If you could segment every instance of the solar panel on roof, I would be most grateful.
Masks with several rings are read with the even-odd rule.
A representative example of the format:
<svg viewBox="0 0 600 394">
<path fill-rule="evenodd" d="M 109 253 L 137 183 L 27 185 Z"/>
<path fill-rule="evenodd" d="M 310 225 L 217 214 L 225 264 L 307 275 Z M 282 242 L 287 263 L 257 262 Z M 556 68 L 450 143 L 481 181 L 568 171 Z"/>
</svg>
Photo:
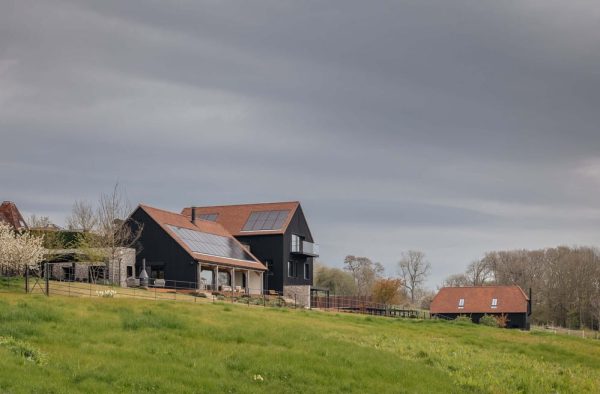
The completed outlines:
<svg viewBox="0 0 600 394">
<path fill-rule="evenodd" d="M 170 225 L 168 227 L 189 247 L 192 252 L 228 258 L 240 260 L 254 261 L 252 257 L 232 238 L 193 230 Z"/>
<path fill-rule="evenodd" d="M 268 211 L 252 212 L 244 226 L 243 225 L 242 231 L 250 231 L 273 230 L 277 230 L 281 229 L 290 211 L 291 210 L 276 210 L 272 211 Z"/>
</svg>

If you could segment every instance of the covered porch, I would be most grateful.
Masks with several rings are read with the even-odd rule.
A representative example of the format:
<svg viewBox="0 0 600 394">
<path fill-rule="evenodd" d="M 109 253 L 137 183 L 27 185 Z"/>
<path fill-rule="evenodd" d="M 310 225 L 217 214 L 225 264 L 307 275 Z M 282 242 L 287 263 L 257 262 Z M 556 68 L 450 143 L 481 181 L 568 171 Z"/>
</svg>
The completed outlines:
<svg viewBox="0 0 600 394">
<path fill-rule="evenodd" d="M 234 267 L 199 261 L 197 265 L 197 282 L 199 291 L 216 292 L 223 292 L 241 295 L 261 295 L 263 292 L 263 271 L 240 267 Z"/>
</svg>

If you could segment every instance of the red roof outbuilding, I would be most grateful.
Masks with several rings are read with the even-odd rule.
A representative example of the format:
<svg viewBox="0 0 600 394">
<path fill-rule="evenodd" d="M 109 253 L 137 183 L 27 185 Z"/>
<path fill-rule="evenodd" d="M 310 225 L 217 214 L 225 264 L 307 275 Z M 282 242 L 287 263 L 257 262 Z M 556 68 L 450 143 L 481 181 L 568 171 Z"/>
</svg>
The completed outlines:
<svg viewBox="0 0 600 394">
<path fill-rule="evenodd" d="M 483 313 L 491 314 L 498 313 L 527 313 L 529 297 L 525 293 L 520 287 L 516 286 L 485 286 L 463 287 L 445 287 L 441 289 L 432 301 L 430 308 L 431 314 L 460 314 Z"/>
</svg>

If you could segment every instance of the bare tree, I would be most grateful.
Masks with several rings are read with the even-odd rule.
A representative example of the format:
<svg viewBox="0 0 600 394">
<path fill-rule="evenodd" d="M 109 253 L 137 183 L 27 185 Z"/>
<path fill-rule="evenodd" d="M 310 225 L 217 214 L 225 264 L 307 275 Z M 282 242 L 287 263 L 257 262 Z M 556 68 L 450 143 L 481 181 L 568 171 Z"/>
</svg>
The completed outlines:
<svg viewBox="0 0 600 394">
<path fill-rule="evenodd" d="M 411 303 L 415 304 L 415 296 L 417 292 L 422 286 L 429 274 L 431 268 L 430 263 L 425 260 L 425 253 L 418 251 L 411 250 L 402 254 L 402 258 L 399 262 L 400 274 L 403 279 L 403 285 L 408 291 L 411 299 Z"/>
<path fill-rule="evenodd" d="M 466 271 L 466 277 L 470 285 L 475 286 L 479 286 L 483 285 L 492 280 L 493 276 L 493 273 L 489 263 L 484 259 L 476 260 L 469 264 Z"/>
<path fill-rule="evenodd" d="M 44 228 L 53 227 L 54 225 L 48 216 L 38 216 L 35 214 L 31 214 L 27 222 L 30 228 Z"/>
<path fill-rule="evenodd" d="M 445 279 L 440 287 L 462 287 L 471 285 L 471 282 L 468 277 L 464 274 L 452 274 Z"/>
<path fill-rule="evenodd" d="M 92 205 L 86 201 L 78 200 L 73 204 L 71 214 L 67 219 L 67 227 L 71 230 L 80 230 L 85 233 L 93 231 L 96 226 L 97 222 L 97 216 Z"/>
<path fill-rule="evenodd" d="M 132 248 L 137 242 L 143 229 L 143 225 L 139 223 L 132 225 L 126 222 L 131 211 L 131 207 L 118 183 L 117 183 L 110 194 L 101 194 L 99 201 L 96 220 L 97 220 L 97 226 L 95 246 L 98 246 L 104 255 L 107 271 L 112 272 L 110 279 L 111 282 L 121 282 L 121 248 Z M 113 270 L 109 270 L 110 264 L 118 264 L 118 273 Z"/>
<path fill-rule="evenodd" d="M 372 262 L 369 258 L 347 255 L 344 261 L 344 269 L 350 273 L 354 279 L 356 286 L 356 295 L 361 296 L 365 296 L 370 295 L 375 281 L 383 275 L 384 267 L 378 262 Z"/>
</svg>

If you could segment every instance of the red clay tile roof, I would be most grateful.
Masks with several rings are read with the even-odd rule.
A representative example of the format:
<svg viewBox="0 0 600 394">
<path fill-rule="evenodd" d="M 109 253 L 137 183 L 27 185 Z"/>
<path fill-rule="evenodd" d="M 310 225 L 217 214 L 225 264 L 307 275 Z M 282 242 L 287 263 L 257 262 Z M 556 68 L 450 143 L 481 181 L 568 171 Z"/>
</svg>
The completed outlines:
<svg viewBox="0 0 600 394">
<path fill-rule="evenodd" d="M 240 260 L 198 253 L 192 251 L 167 225 L 170 225 L 196 231 L 227 237 L 231 239 L 242 248 L 244 248 L 224 227 L 217 223 L 208 221 L 200 220 L 196 221 L 196 224 L 192 224 L 188 218 L 180 214 L 171 212 L 140 204 L 139 208 L 143 210 L 187 252 L 196 260 L 209 263 L 215 263 L 221 265 L 265 271 L 267 269 L 255 256 L 248 252 L 248 254 L 252 257 L 253 261 Z"/>
<path fill-rule="evenodd" d="M 195 207 L 196 223 L 205 222 L 207 221 L 199 219 L 201 214 L 218 214 L 216 221 L 228 230 L 233 236 L 244 235 L 269 234 L 284 234 L 296 210 L 300 204 L 297 200 L 292 202 L 285 202 L 265 203 L 217 206 Z M 274 230 L 248 231 L 241 231 L 252 212 L 271 211 L 275 210 L 289 210 L 290 212 L 280 229 Z M 182 215 L 191 219 L 191 207 L 182 209 Z"/>
<path fill-rule="evenodd" d="M 479 286 L 477 287 L 445 287 L 441 289 L 432 301 L 430 308 L 430 312 L 439 314 L 448 313 L 459 313 L 463 314 L 476 313 L 518 313 L 527 312 L 528 297 L 519 286 Z M 464 298 L 464 308 L 459 308 L 459 300 Z M 497 299 L 497 308 L 492 308 L 492 299 Z"/>
<path fill-rule="evenodd" d="M 28 227 L 18 209 L 14 203 L 9 201 L 4 201 L 0 206 L 0 222 L 5 222 L 12 226 L 15 230 L 28 229 Z"/>
</svg>

